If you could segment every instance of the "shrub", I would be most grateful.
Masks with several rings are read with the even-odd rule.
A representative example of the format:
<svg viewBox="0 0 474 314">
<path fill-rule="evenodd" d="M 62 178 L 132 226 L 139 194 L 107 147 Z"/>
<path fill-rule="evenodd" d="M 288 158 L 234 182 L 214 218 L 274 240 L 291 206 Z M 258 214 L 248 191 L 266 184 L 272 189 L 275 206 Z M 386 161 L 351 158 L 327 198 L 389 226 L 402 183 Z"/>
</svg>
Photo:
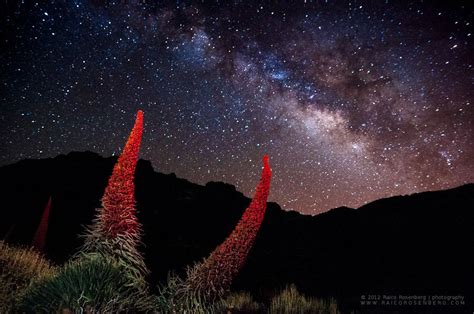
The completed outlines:
<svg viewBox="0 0 474 314">
<path fill-rule="evenodd" d="M 142 257 L 137 248 L 140 242 L 141 228 L 136 216 L 134 176 L 137 164 L 143 129 L 143 111 L 138 111 L 134 126 L 124 147 L 123 151 L 114 167 L 102 199 L 102 207 L 98 209 L 96 217 L 93 222 L 92 226 L 88 227 L 84 236 L 85 242 L 78 256 L 98 253 L 112 258 L 121 265 L 130 277 L 136 279 L 138 284 L 144 283 L 148 271 Z"/>
<path fill-rule="evenodd" d="M 50 278 L 56 273 L 57 268 L 51 265 L 49 261 L 42 256 L 39 252 L 31 248 L 24 248 L 12 246 L 0 240 L 0 313 L 12 312 L 23 296 L 26 289 L 35 282 Z"/>
<path fill-rule="evenodd" d="M 189 292 L 195 294 L 198 290 L 200 295 L 205 295 L 212 300 L 216 297 L 221 297 L 223 292 L 228 291 L 233 280 L 243 266 L 252 247 L 264 218 L 270 188 L 271 172 L 268 156 L 264 155 L 263 160 L 264 166 L 262 172 L 260 181 L 258 185 L 254 196 L 250 204 L 243 214 L 242 217 L 232 232 L 223 243 L 218 246 L 207 258 L 187 270 L 187 276 L 185 288 L 195 292 Z"/>
<path fill-rule="evenodd" d="M 41 282 L 30 289 L 24 299 L 25 309 L 37 311 L 55 311 L 66 308 L 78 312 L 101 312 L 139 310 L 151 310 L 155 306 L 154 299 L 149 296 L 147 284 L 145 278 L 148 272 L 142 256 L 138 250 L 140 239 L 141 228 L 136 216 L 134 178 L 139 152 L 143 130 L 143 111 L 138 111 L 135 123 L 121 155 L 114 167 L 102 200 L 102 206 L 98 211 L 94 222 L 86 231 L 84 236 L 85 242 L 80 251 L 74 256 L 73 260 L 64 266 L 57 276 Z"/>
<path fill-rule="evenodd" d="M 220 298 L 216 297 L 211 300 L 207 294 L 203 293 L 199 290 L 192 289 L 188 286 L 186 281 L 174 274 L 170 274 L 166 283 L 164 286 L 159 287 L 159 295 L 157 299 L 159 313 L 209 313 L 220 312 L 221 308 Z"/>
<path fill-rule="evenodd" d="M 266 154 L 263 159 L 264 165 L 261 178 L 254 196 L 249 206 L 244 212 L 243 216 L 227 239 L 212 252 L 209 257 L 186 269 L 186 280 L 174 275 L 169 276 L 167 284 L 161 288 L 159 298 L 162 311 L 195 312 L 213 312 L 224 308 L 223 297 L 229 290 L 231 282 L 244 264 L 255 239 L 264 217 L 270 187 L 271 171 L 268 160 Z"/>
</svg>

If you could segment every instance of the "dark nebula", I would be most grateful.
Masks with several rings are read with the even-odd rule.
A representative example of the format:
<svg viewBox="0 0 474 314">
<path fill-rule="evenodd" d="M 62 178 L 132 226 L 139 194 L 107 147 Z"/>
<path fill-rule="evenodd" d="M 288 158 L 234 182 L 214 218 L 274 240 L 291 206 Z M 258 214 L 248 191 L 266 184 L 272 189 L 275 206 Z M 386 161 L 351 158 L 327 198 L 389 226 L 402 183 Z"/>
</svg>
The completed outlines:
<svg viewBox="0 0 474 314">
<path fill-rule="evenodd" d="M 343 205 L 355 207 L 381 197 L 447 188 L 474 181 L 473 34 L 473 5 L 457 1 L 383 1 L 363 2 L 307 1 L 254 3 L 250 1 L 190 3 L 178 1 L 173 4 L 145 4 L 141 1 L 4 1 L 1 5 L 0 34 L 0 165 L 26 158 L 44 158 L 71 151 L 91 150 L 106 155 L 119 154 L 139 108 L 146 114 L 141 157 L 152 161 L 156 171 L 171 172 L 195 182 L 226 181 L 250 196 L 259 178 L 262 155 L 269 154 L 273 172 L 270 200 L 278 202 L 283 208 L 312 214 Z"/>
</svg>

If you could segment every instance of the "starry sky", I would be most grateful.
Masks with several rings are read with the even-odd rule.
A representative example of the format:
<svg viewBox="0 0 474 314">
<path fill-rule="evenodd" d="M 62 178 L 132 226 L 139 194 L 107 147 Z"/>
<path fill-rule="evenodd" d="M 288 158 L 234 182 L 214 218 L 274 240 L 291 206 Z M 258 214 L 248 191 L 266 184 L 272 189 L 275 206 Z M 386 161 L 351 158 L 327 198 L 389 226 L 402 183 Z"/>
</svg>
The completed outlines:
<svg viewBox="0 0 474 314">
<path fill-rule="evenodd" d="M 140 157 L 151 160 L 156 171 L 175 174 L 194 182 L 223 181 L 234 185 L 250 197 L 260 177 L 262 155 L 268 152 L 273 173 L 270 199 L 285 208 L 308 214 L 316 214 L 341 205 L 355 207 L 382 197 L 453 187 L 474 181 L 474 133 L 473 4 L 456 1 L 295 1 L 291 2 L 213 1 L 161 3 L 138 1 L 6 1 L 0 5 L 0 166 L 26 158 L 45 158 L 72 151 L 92 150 L 106 156 L 119 153 L 131 129 L 138 109 L 144 110 L 145 128 Z"/>
</svg>

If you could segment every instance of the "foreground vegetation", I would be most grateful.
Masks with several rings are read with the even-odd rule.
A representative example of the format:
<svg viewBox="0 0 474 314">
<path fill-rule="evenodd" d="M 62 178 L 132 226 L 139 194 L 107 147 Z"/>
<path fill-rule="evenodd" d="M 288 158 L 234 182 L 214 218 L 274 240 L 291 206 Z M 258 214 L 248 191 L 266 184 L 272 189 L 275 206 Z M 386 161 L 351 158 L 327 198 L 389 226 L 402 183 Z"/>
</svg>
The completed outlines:
<svg viewBox="0 0 474 314">
<path fill-rule="evenodd" d="M 100 255 L 71 261 L 60 267 L 54 266 L 34 249 L 9 245 L 0 240 L 0 313 L 23 312 L 48 313 L 69 311 L 74 313 L 113 312 L 124 312 L 135 311 L 139 312 L 182 313 L 313 313 L 335 314 L 339 312 L 335 299 L 321 300 L 301 294 L 294 285 L 290 285 L 270 299 L 256 301 L 249 292 L 230 292 L 212 301 L 195 294 L 178 294 L 175 290 L 182 288 L 183 280 L 176 276 L 170 276 L 167 284 L 160 289 L 158 295 L 144 295 L 123 272 L 119 263 Z"/>
<path fill-rule="evenodd" d="M 0 240 L 0 313 L 10 313 L 18 305 L 25 295 L 25 292 L 35 283 L 54 277 L 57 273 L 57 267 L 52 266 L 48 260 L 35 250 L 31 248 L 19 247 L 12 246 Z"/>
</svg>

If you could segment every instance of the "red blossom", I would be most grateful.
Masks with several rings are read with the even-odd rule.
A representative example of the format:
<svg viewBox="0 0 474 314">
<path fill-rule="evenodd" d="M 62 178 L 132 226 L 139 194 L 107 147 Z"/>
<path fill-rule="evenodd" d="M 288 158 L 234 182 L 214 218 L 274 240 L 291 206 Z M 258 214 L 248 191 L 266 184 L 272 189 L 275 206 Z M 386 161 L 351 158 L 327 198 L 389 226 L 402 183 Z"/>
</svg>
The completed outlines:
<svg viewBox="0 0 474 314">
<path fill-rule="evenodd" d="M 269 164 L 269 159 L 266 154 L 263 158 L 264 165 L 261 178 L 253 199 L 240 220 L 228 238 L 211 253 L 210 256 L 196 267 L 194 272 L 190 274 L 192 278 L 188 278 L 192 286 L 204 288 L 208 294 L 211 290 L 215 291 L 226 290 L 229 288 L 232 281 L 244 264 L 264 218 L 270 186 L 271 176 L 271 170 Z"/>
<path fill-rule="evenodd" d="M 102 209 L 100 210 L 98 219 L 101 233 L 110 238 L 114 238 L 118 235 L 123 234 L 134 236 L 139 232 L 139 224 L 135 215 L 134 178 L 139 152 L 143 130 L 143 113 L 140 109 L 137 114 L 136 121 L 121 155 L 115 165 L 102 199 Z"/>
<path fill-rule="evenodd" d="M 42 215 L 40 223 L 37 229 L 32 242 L 32 246 L 36 248 L 39 251 L 43 251 L 44 249 L 46 237 L 48 229 L 48 225 L 51 203 L 51 196 L 50 196 L 47 203 Z"/>
</svg>

